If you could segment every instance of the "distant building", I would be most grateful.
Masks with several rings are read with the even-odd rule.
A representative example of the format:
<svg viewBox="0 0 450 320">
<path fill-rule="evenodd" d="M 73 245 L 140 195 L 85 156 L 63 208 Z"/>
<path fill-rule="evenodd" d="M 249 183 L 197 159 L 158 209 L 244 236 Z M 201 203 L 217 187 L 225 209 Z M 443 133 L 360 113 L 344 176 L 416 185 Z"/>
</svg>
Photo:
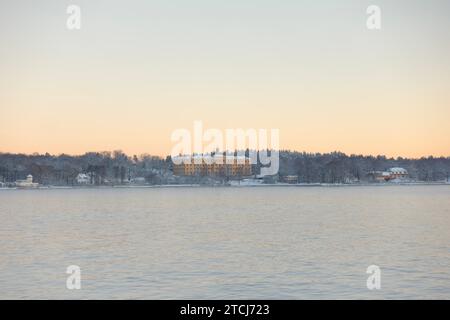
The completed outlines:
<svg viewBox="0 0 450 320">
<path fill-rule="evenodd" d="M 285 183 L 292 184 L 297 184 L 298 182 L 298 175 L 285 175 L 287 176 L 282 176 L 280 180 Z"/>
<path fill-rule="evenodd" d="M 383 172 L 379 171 L 371 171 L 369 172 L 368 172 L 367 176 L 369 180 L 369 181 L 376 182 L 380 182 L 384 180 L 380 178 L 383 176 L 380 174 Z"/>
<path fill-rule="evenodd" d="M 391 168 L 386 171 L 373 171 L 368 174 L 369 178 L 374 181 L 379 182 L 387 182 L 393 180 L 400 180 L 404 179 L 408 177 L 408 172 L 406 169 L 398 167 L 393 167 L 395 168 Z"/>
<path fill-rule="evenodd" d="M 387 171 L 390 173 L 390 179 L 400 179 L 407 178 L 408 176 L 408 172 L 406 169 L 399 167 L 393 167 L 395 168 L 391 168 Z"/>
<path fill-rule="evenodd" d="M 247 157 L 215 155 L 208 159 L 203 156 L 195 156 L 191 157 L 189 156 L 177 158 L 175 162 L 183 162 L 179 164 L 173 164 L 173 174 L 177 176 L 196 176 L 227 177 L 238 177 L 251 176 L 252 172 L 252 168 L 250 158 Z"/>
<path fill-rule="evenodd" d="M 259 177 L 263 178 L 262 179 L 264 184 L 274 184 L 278 183 L 279 179 L 279 176 L 277 175 L 263 175 Z"/>
<path fill-rule="evenodd" d="M 76 178 L 76 180 L 77 184 L 84 185 L 90 184 L 91 182 L 91 178 L 89 174 L 81 173 L 79 173 Z"/>
<path fill-rule="evenodd" d="M 132 178 L 130 182 L 133 184 L 146 184 L 146 179 L 143 177 L 134 177 L 136 178 Z"/>
<path fill-rule="evenodd" d="M 39 184 L 33 182 L 33 177 L 30 173 L 25 180 L 17 180 L 15 183 L 16 187 L 21 188 L 35 188 L 39 186 Z"/>
</svg>

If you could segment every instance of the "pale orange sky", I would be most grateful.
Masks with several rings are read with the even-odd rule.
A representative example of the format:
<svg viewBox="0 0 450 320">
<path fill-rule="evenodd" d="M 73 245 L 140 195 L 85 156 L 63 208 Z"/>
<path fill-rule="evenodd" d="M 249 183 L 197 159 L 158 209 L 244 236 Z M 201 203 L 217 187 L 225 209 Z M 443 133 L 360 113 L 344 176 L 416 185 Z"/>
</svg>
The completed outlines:
<svg viewBox="0 0 450 320">
<path fill-rule="evenodd" d="M 156 1 L 151 5 L 141 2 L 111 2 L 107 10 L 92 2 L 80 1 L 83 17 L 81 31 L 68 31 L 65 26 L 65 6 L 44 0 L 40 10 L 32 11 L 23 0 L 13 4 L 0 4 L 0 152 L 69 154 L 120 149 L 129 154 L 169 155 L 173 144 L 170 139 L 172 131 L 183 127 L 192 130 L 193 120 L 201 120 L 206 128 L 280 129 L 280 147 L 284 149 L 313 152 L 341 151 L 347 153 L 414 157 L 429 156 L 450 156 L 450 45 L 448 13 L 450 9 L 448 2 L 379 1 L 384 17 L 382 31 L 368 31 L 365 26 L 367 4 L 352 0 L 338 3 L 327 1 L 320 4 L 287 1 L 281 5 L 276 1 L 240 3 L 236 1 L 212 4 L 202 1 L 172 4 Z"/>
</svg>

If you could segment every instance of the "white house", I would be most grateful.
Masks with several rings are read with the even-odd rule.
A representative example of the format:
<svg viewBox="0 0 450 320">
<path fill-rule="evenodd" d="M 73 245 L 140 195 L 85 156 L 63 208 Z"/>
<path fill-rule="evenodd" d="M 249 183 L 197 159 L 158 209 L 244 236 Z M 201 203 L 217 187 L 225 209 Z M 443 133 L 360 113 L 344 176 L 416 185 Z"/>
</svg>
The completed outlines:
<svg viewBox="0 0 450 320">
<path fill-rule="evenodd" d="M 90 184 L 91 182 L 91 178 L 89 174 L 81 173 L 79 173 L 76 178 L 76 180 L 77 184 L 84 185 Z"/>
<path fill-rule="evenodd" d="M 408 172 L 406 169 L 399 167 L 392 167 L 394 168 L 390 168 L 388 171 L 390 174 L 390 179 L 400 179 L 405 178 L 408 176 Z"/>
<path fill-rule="evenodd" d="M 25 180 L 17 180 L 15 183 L 16 186 L 20 188 L 35 188 L 39 186 L 39 184 L 33 182 L 33 177 L 30 173 Z"/>
</svg>

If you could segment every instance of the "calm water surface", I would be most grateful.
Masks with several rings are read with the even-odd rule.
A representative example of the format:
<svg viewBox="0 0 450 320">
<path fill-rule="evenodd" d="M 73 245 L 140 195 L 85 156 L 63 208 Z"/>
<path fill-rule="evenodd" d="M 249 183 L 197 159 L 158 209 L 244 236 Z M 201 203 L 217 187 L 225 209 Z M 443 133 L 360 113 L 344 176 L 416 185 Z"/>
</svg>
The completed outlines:
<svg viewBox="0 0 450 320">
<path fill-rule="evenodd" d="M 258 298 L 276 299 L 353 298 L 370 299 L 391 298 L 395 299 L 450 298 L 450 186 L 377 186 L 371 187 L 265 187 L 243 188 L 180 188 L 0 190 L 0 298 L 75 299 L 119 298 L 128 299 L 221 299 Z M 66 268 L 70 265 L 81 266 L 82 290 L 66 290 Z M 366 286 L 366 268 L 373 263 L 381 268 L 381 290 L 368 290 Z"/>
</svg>

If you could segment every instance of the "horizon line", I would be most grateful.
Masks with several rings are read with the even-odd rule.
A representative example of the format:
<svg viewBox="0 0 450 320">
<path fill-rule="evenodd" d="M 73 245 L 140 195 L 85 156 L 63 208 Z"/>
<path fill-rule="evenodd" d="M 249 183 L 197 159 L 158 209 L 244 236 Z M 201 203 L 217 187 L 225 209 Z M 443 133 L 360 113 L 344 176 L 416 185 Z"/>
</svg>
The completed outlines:
<svg viewBox="0 0 450 320">
<path fill-rule="evenodd" d="M 332 151 L 322 152 L 315 152 L 302 150 L 302 151 L 287 149 L 278 149 L 278 152 L 284 152 L 315 155 L 320 155 L 341 154 L 348 157 L 356 156 L 357 157 L 375 157 L 373 158 L 383 157 L 387 159 L 391 159 L 398 160 L 399 158 L 403 159 L 412 160 L 418 160 L 422 159 L 433 158 L 437 159 L 442 158 L 446 159 L 450 158 L 450 155 L 425 155 L 417 157 L 397 156 L 389 156 L 382 154 L 366 154 L 348 153 L 336 150 Z M 28 153 L 18 152 L 0 151 L 0 155 L 12 155 L 35 156 L 47 156 L 58 157 L 65 156 L 76 157 L 80 157 L 85 155 L 94 153 L 95 154 L 110 153 L 111 155 L 115 152 L 119 152 L 131 158 L 135 156 L 138 157 L 145 156 L 149 156 L 158 157 L 162 159 L 167 158 L 170 154 L 163 155 L 147 153 L 131 154 L 127 153 L 120 149 L 114 150 L 88 151 L 78 154 L 62 153 L 56 154 L 47 152 L 43 153 L 37 152 Z M 218 151 L 218 153 L 230 152 L 231 151 Z M 236 150 L 231 152 L 242 151 L 243 150 Z M 253 149 L 249 151 L 261 151 L 259 150 L 253 150 Z M 196 155 L 196 153 L 192 153 L 192 155 Z M 270 149 L 271 151 L 274 149 Z"/>
</svg>

